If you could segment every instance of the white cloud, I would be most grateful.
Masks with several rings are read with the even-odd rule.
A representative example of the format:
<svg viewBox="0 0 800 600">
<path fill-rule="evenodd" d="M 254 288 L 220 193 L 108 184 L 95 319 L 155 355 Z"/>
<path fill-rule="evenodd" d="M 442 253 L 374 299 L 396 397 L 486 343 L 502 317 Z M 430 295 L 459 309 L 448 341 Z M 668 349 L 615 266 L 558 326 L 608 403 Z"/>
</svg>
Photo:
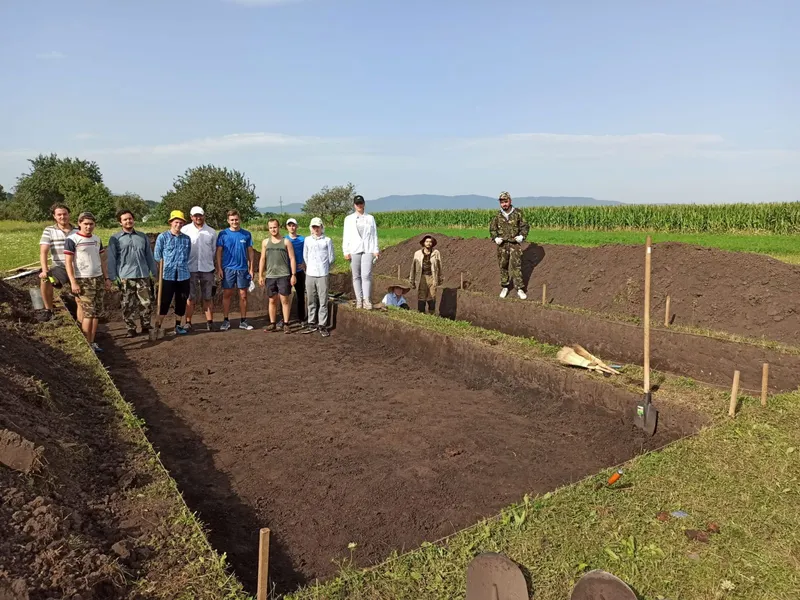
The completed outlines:
<svg viewBox="0 0 800 600">
<path fill-rule="evenodd" d="M 146 146 L 128 146 L 96 151 L 100 153 L 131 155 L 174 155 L 208 153 L 236 150 L 248 147 L 291 147 L 325 143 L 331 139 L 312 137 L 294 136 L 275 133 L 243 133 L 204 138 L 169 144 Z"/>
<path fill-rule="evenodd" d="M 39 53 L 35 56 L 39 59 L 46 60 L 60 60 L 66 58 L 65 54 L 57 51 L 50 51 L 48 52 Z"/>
</svg>

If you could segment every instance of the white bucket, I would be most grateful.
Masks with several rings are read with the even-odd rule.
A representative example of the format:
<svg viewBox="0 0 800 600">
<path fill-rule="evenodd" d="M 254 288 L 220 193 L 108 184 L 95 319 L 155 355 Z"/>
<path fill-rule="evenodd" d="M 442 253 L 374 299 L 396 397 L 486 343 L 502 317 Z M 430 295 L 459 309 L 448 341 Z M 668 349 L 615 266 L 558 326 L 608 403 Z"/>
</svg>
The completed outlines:
<svg viewBox="0 0 800 600">
<path fill-rule="evenodd" d="M 40 310 L 44 309 L 44 305 L 42 296 L 39 288 L 29 288 L 29 293 L 33 304 L 34 310 Z"/>
</svg>

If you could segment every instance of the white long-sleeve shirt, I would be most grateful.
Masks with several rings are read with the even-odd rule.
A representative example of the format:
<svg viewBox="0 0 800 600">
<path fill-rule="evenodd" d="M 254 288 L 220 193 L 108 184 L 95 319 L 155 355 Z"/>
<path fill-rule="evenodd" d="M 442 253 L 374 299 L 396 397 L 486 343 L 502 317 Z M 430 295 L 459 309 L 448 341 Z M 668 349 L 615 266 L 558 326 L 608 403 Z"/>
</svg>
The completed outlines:
<svg viewBox="0 0 800 600">
<path fill-rule="evenodd" d="M 355 212 L 345 217 L 342 246 L 343 254 L 348 255 L 363 253 L 369 253 L 374 254 L 379 252 L 379 248 L 376 221 L 372 215 L 365 213 L 362 216 Z M 359 234 L 359 225 L 363 225 L 363 234 Z"/>
<path fill-rule="evenodd" d="M 332 240 L 324 234 L 318 238 L 313 235 L 305 237 L 303 252 L 303 261 L 305 264 L 305 272 L 307 277 L 323 277 L 329 275 L 330 270 L 330 266 L 335 260 Z"/>
</svg>

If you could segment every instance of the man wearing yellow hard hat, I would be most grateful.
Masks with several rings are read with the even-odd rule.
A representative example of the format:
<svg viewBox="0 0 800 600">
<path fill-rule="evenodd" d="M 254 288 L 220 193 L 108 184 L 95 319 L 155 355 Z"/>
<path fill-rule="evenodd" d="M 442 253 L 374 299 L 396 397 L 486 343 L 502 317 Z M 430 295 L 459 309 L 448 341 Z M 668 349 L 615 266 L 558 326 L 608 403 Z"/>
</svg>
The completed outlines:
<svg viewBox="0 0 800 600">
<path fill-rule="evenodd" d="M 181 228 L 187 223 L 183 212 L 179 210 L 173 210 L 170 214 L 168 221 L 170 229 L 160 234 L 155 243 L 154 258 L 159 264 L 161 271 L 161 298 L 156 321 L 156 328 L 160 330 L 164 318 L 167 314 L 174 296 L 175 302 L 174 312 L 176 316 L 175 335 L 184 335 L 189 333 L 182 323 L 186 310 L 186 306 L 190 290 L 190 282 L 189 259 L 191 251 L 191 240 L 189 236 L 181 232 Z"/>
</svg>

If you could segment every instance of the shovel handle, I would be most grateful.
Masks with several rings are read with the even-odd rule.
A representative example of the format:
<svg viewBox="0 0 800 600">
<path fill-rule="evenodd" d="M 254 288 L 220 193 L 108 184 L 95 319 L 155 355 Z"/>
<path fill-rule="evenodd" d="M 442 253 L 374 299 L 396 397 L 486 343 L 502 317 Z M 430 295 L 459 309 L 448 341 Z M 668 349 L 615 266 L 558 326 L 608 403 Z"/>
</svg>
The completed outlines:
<svg viewBox="0 0 800 600">
<path fill-rule="evenodd" d="M 650 302 L 651 280 L 651 237 L 647 235 L 646 242 L 645 271 L 644 298 L 644 342 L 643 346 L 644 362 L 643 366 L 644 374 L 644 380 L 643 385 L 645 394 L 650 391 Z"/>
</svg>

